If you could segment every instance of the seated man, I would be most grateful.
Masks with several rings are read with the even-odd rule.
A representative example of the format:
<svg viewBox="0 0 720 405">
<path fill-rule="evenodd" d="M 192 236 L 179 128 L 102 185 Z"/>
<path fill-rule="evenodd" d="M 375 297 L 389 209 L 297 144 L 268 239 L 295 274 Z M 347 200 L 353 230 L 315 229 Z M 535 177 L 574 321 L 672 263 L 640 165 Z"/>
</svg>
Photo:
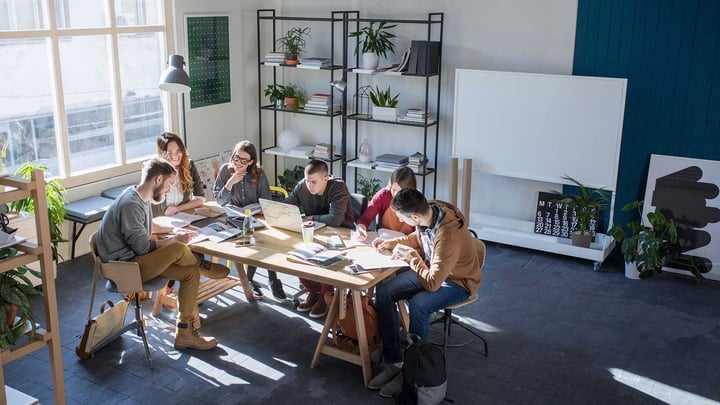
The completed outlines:
<svg viewBox="0 0 720 405">
<path fill-rule="evenodd" d="M 297 184 L 284 202 L 299 206 L 306 216 L 302 219 L 321 222 L 331 226 L 353 227 L 353 218 L 350 194 L 344 182 L 338 178 L 330 177 L 327 164 L 323 160 L 313 159 L 305 166 L 304 179 Z M 326 315 L 328 310 L 327 305 L 323 297 L 326 292 L 332 292 L 332 286 L 301 278 L 300 282 L 309 293 L 305 301 L 299 304 L 297 310 L 303 312 L 310 311 L 310 318 L 320 318 Z"/>
<path fill-rule="evenodd" d="M 192 328 L 199 287 L 199 278 L 200 274 L 212 278 L 224 278 L 230 272 L 227 267 L 205 261 L 201 254 L 193 254 L 186 244 L 193 234 L 179 230 L 173 237 L 152 241 L 150 237 L 153 230 L 151 210 L 151 202 L 161 201 L 177 178 L 177 173 L 172 164 L 163 159 L 155 158 L 144 163 L 139 184 L 126 190 L 114 201 L 105 214 L 97 233 L 97 242 L 98 254 L 103 263 L 112 260 L 138 262 L 143 282 L 161 275 L 171 279 L 180 281 L 179 298 L 179 313 L 174 346 L 178 349 L 193 348 L 203 350 L 214 348 L 217 343 L 215 338 L 201 336 L 198 331 Z"/>
<path fill-rule="evenodd" d="M 451 204 L 440 201 L 427 201 L 421 192 L 415 189 L 402 189 L 393 197 L 391 207 L 401 221 L 415 227 L 415 233 L 387 241 L 377 240 L 372 243 L 380 251 L 392 251 L 393 258 L 405 261 L 409 267 L 398 270 L 397 276 L 377 286 L 375 301 L 385 364 L 383 371 L 373 378 L 367 386 L 372 389 L 381 389 L 380 395 L 387 398 L 402 391 L 402 380 L 401 369 L 403 358 L 398 314 L 396 302 L 405 299 L 409 305 L 409 332 L 416 334 L 423 339 L 427 339 L 430 314 L 446 307 L 463 301 L 478 290 L 481 280 L 480 258 L 476 255 L 475 241 L 461 212 Z"/>
</svg>

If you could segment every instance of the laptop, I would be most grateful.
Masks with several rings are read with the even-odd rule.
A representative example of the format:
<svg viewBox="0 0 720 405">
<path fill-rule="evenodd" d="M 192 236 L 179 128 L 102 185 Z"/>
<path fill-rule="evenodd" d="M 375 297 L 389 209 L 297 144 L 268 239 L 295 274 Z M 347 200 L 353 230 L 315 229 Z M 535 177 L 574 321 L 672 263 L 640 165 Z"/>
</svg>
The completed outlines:
<svg viewBox="0 0 720 405">
<path fill-rule="evenodd" d="M 284 229 L 300 233 L 303 220 L 298 206 L 281 202 L 259 198 L 259 202 L 261 206 L 265 220 L 271 227 Z M 315 227 L 316 230 L 326 225 L 320 222 L 314 221 Z"/>
</svg>

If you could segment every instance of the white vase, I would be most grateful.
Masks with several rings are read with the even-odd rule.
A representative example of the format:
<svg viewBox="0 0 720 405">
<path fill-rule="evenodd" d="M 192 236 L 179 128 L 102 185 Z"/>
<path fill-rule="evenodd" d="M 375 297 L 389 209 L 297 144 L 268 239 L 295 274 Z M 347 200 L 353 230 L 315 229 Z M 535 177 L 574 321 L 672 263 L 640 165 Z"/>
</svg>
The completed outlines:
<svg viewBox="0 0 720 405">
<path fill-rule="evenodd" d="M 376 69 L 379 63 L 379 57 L 376 53 L 372 52 L 367 52 L 362 54 L 362 69 L 365 69 L 372 70 Z"/>
<path fill-rule="evenodd" d="M 639 275 L 639 271 L 638 271 L 636 266 L 636 262 L 625 262 L 625 274 L 626 278 L 635 280 L 639 280 L 640 279 Z"/>
<path fill-rule="evenodd" d="M 372 161 L 372 148 L 367 139 L 366 137 L 360 145 L 359 144 L 358 156 L 359 160 L 364 163 L 368 163 Z"/>
</svg>

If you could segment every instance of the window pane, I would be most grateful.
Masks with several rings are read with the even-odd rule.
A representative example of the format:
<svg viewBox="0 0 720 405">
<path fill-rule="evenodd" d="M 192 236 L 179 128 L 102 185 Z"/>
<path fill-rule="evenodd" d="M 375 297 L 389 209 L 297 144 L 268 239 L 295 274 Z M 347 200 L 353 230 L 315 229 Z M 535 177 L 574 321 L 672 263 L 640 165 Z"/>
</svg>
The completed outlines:
<svg viewBox="0 0 720 405">
<path fill-rule="evenodd" d="M 77 28 L 100 27 L 108 26 L 107 11 L 105 5 L 107 1 L 89 0 L 55 0 L 56 9 L 57 28 Z"/>
<path fill-rule="evenodd" d="M 111 88 L 108 60 L 107 36 L 60 37 L 60 53 L 70 149 L 71 174 L 111 164 L 117 163 L 114 147 Z"/>
<path fill-rule="evenodd" d="M 46 0 L 0 0 L 0 31 L 24 30 L 43 29 L 47 28 L 45 20 Z"/>
<path fill-rule="evenodd" d="M 59 175 L 55 134 L 51 77 L 47 42 L 42 40 L 0 40 L 0 47 L 3 56 L 0 60 L 0 165 L 2 165 L 2 172 L 12 174 L 24 161 L 37 161 L 49 167 L 53 175 Z"/>
<path fill-rule="evenodd" d="M 163 21 L 162 16 L 161 0 L 116 0 L 115 6 L 116 14 L 115 20 L 117 26 L 155 25 L 161 25 Z"/>
<path fill-rule="evenodd" d="M 159 33 L 124 34 L 118 36 L 121 84 L 123 96 L 123 105 L 127 160 L 131 160 L 154 155 L 156 147 L 156 139 L 164 130 L 163 110 L 158 82 L 164 63 L 162 53 L 163 45 L 163 36 Z"/>
</svg>

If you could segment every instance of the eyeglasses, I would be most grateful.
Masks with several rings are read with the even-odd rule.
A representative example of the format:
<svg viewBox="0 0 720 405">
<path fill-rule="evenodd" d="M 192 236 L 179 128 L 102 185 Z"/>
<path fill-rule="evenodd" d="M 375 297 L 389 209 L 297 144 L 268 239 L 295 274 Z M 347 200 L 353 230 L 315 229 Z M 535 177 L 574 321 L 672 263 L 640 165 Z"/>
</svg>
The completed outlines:
<svg viewBox="0 0 720 405">
<path fill-rule="evenodd" d="M 239 157 L 241 156 L 235 155 L 232 158 L 233 162 L 239 163 L 245 165 L 252 161 L 252 159 L 247 159 Z"/>
</svg>

